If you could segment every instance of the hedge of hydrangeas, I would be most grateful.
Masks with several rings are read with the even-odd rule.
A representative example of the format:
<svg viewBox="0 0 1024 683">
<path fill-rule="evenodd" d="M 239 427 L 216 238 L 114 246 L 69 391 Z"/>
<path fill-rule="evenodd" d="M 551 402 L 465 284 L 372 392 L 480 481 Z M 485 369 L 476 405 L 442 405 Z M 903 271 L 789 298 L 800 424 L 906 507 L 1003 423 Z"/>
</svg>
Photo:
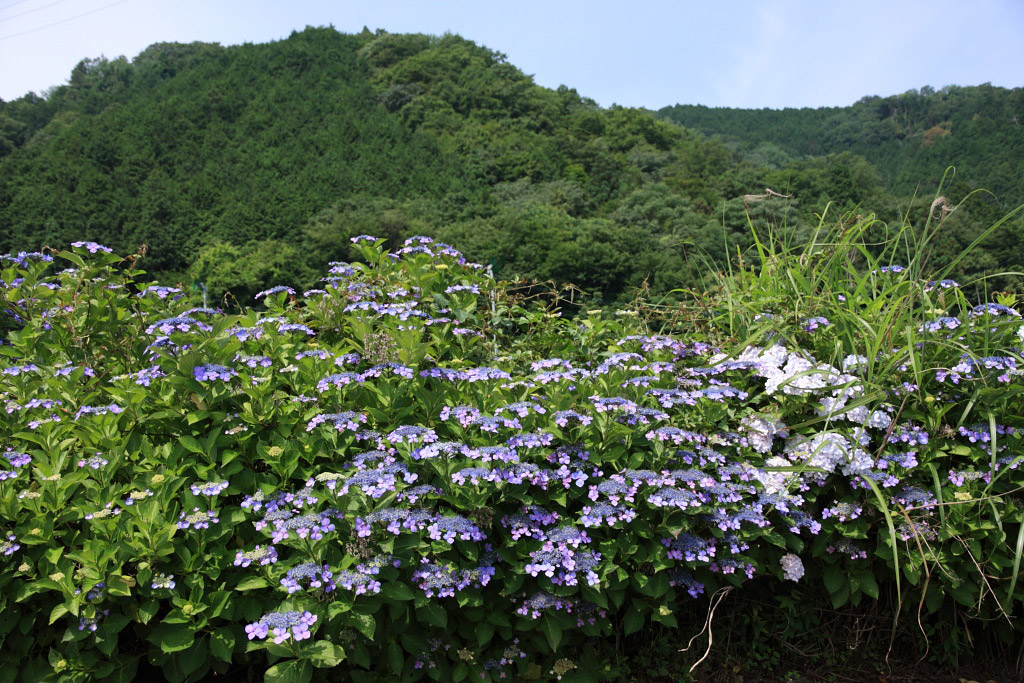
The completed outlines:
<svg viewBox="0 0 1024 683">
<path fill-rule="evenodd" d="M 195 306 L 179 288 L 138 284 L 135 262 L 86 241 L 68 251 L 2 255 L 4 337 L 0 352 L 0 536 L 1 668 L 27 680 L 130 679 L 144 662 L 176 681 L 241 670 L 274 681 L 365 679 L 497 680 L 525 675 L 587 681 L 607 675 L 594 643 L 614 633 L 632 634 L 652 621 L 672 627 L 679 612 L 705 610 L 707 597 L 724 587 L 810 581 L 824 588 L 835 606 L 880 597 L 880 585 L 913 592 L 927 567 L 942 567 L 922 589 L 930 610 L 951 599 L 985 617 L 1020 613 L 1021 505 L 1021 319 L 1011 302 L 969 307 L 952 281 L 915 283 L 894 266 L 880 269 L 877 287 L 831 299 L 869 318 L 895 289 L 886 278 L 920 291 L 917 326 L 884 348 L 854 348 L 821 309 L 788 321 L 764 311 L 765 333 L 749 344 L 685 328 L 653 331 L 642 317 L 593 311 L 570 322 L 517 304 L 454 248 L 416 237 L 392 254 L 374 237 L 359 236 L 360 263 L 333 263 L 322 288 L 302 293 L 278 286 L 257 296 L 259 309 L 236 314 Z"/>
</svg>

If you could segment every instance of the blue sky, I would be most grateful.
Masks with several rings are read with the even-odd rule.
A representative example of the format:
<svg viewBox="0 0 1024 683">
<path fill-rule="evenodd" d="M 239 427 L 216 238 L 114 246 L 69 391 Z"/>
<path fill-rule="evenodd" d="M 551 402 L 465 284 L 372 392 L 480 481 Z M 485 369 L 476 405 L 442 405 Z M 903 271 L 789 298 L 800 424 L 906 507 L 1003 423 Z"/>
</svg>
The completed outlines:
<svg viewBox="0 0 1024 683">
<path fill-rule="evenodd" d="M 84 57 L 132 57 L 154 42 L 218 42 L 225 45 L 277 40 L 308 25 L 331 25 L 344 32 L 381 28 L 394 32 L 456 33 L 506 54 L 510 61 L 548 88 L 565 84 L 605 106 L 616 104 L 654 108 L 676 103 L 770 108 L 849 105 L 865 95 L 890 95 L 926 85 L 974 85 L 986 82 L 1005 87 L 1024 87 L 1024 3 L 1020 0 L 861 0 L 804 0 L 748 2 L 744 0 L 665 1 L 455 0 L 291 0 L 0 0 L 0 97 L 7 100 L 65 83 L 74 65 Z"/>
</svg>

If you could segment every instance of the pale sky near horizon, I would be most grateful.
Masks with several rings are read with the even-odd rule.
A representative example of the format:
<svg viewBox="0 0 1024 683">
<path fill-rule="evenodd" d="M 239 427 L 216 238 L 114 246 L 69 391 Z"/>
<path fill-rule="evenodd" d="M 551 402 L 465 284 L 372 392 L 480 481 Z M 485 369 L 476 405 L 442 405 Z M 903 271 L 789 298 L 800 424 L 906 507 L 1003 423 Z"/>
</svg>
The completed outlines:
<svg viewBox="0 0 1024 683">
<path fill-rule="evenodd" d="M 72 69 L 82 58 L 126 56 L 130 59 L 154 42 L 260 43 L 281 39 L 306 26 L 332 26 L 345 33 L 381 28 L 392 32 L 455 33 L 507 55 L 510 62 L 549 88 L 565 84 L 604 106 L 618 104 L 655 109 L 675 103 L 759 108 L 846 106 L 866 95 L 891 95 L 926 86 L 991 84 L 1004 87 L 1024 87 L 1024 0 L 760 0 L 651 0 L 632 3 L 597 0 L 361 0 L 53 0 L 0 0 L 0 99 L 9 100 L 66 83 Z"/>
</svg>

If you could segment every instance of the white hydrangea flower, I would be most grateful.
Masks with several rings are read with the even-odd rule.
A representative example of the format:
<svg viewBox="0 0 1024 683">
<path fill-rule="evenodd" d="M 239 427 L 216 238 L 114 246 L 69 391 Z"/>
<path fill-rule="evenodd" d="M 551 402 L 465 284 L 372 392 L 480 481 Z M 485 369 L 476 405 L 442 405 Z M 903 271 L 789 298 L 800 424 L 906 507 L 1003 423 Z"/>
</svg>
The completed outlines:
<svg viewBox="0 0 1024 683">
<path fill-rule="evenodd" d="M 780 558 L 780 565 L 783 571 L 785 579 L 792 581 L 798 581 L 805 575 L 805 569 L 800 558 L 794 554 L 790 553 Z"/>
<path fill-rule="evenodd" d="M 769 472 L 759 471 L 755 477 L 762 485 L 766 494 L 773 495 L 782 495 L 787 492 L 789 482 L 793 480 L 795 476 L 793 473 L 781 472 Z M 771 467 L 789 467 L 793 464 L 784 458 L 776 456 L 766 460 L 765 465 Z"/>
<path fill-rule="evenodd" d="M 792 462 L 822 469 L 831 474 L 840 465 L 848 463 L 851 459 L 853 447 L 845 437 L 837 433 L 831 432 L 821 432 L 809 438 L 805 436 L 795 436 L 788 440 L 785 449 L 786 454 Z"/>
<path fill-rule="evenodd" d="M 780 389 L 785 393 L 791 395 L 802 395 L 809 394 L 828 387 L 839 373 L 829 365 L 818 365 L 811 360 L 795 354 L 791 354 L 782 369 L 768 376 L 766 383 L 766 393 L 773 394 Z"/>
<path fill-rule="evenodd" d="M 842 361 L 842 368 L 844 372 L 859 371 L 857 370 L 866 369 L 868 359 L 864 356 L 850 354 Z"/>
<path fill-rule="evenodd" d="M 862 426 L 870 418 L 870 412 L 867 406 L 862 405 L 852 409 L 847 410 L 843 415 L 844 419 Z"/>
<path fill-rule="evenodd" d="M 756 451 L 763 454 L 771 452 L 774 439 L 777 435 L 783 437 L 787 436 L 786 424 L 762 416 L 754 415 L 748 415 L 741 419 L 741 425 L 750 446 Z"/>
<path fill-rule="evenodd" d="M 866 423 L 866 426 L 878 429 L 884 430 L 888 429 L 892 421 L 891 416 L 886 412 L 882 410 L 876 410 L 871 413 Z"/>
<path fill-rule="evenodd" d="M 871 440 L 870 436 L 862 425 L 857 427 L 853 428 L 850 435 L 853 441 L 862 446 L 867 446 Z"/>
<path fill-rule="evenodd" d="M 845 476 L 863 475 L 871 471 L 873 467 L 874 461 L 870 454 L 860 448 L 856 448 L 851 452 L 849 462 L 840 469 Z"/>
<path fill-rule="evenodd" d="M 752 347 L 758 350 L 757 360 L 760 364 L 761 370 L 759 374 L 762 377 L 767 377 L 775 371 L 778 371 L 787 360 L 789 353 L 786 348 L 778 344 L 775 344 L 769 348 L 762 350 L 756 347 Z"/>
</svg>

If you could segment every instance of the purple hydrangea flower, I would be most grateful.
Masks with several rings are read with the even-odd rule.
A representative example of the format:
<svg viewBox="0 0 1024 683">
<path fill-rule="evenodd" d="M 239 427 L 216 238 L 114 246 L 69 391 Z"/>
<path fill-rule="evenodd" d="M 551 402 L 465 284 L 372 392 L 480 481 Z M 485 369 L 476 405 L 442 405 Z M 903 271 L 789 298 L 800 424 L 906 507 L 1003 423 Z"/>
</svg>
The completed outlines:
<svg viewBox="0 0 1024 683">
<path fill-rule="evenodd" d="M 151 590 L 162 590 L 160 589 L 172 590 L 176 587 L 176 583 L 174 580 L 174 574 L 169 574 L 159 573 L 154 576 L 151 586 Z"/>
<path fill-rule="evenodd" d="M 292 296 L 294 296 L 296 292 L 293 288 L 286 286 L 276 286 L 258 293 L 253 298 L 257 300 L 263 297 L 285 292 Z"/>
<path fill-rule="evenodd" d="M 193 495 L 197 495 L 215 496 L 227 488 L 229 484 L 226 480 L 221 482 L 198 482 L 191 485 L 190 489 Z"/>
<path fill-rule="evenodd" d="M 286 575 L 280 582 L 282 586 L 286 588 L 289 595 L 303 589 L 302 583 L 307 583 L 309 588 L 321 588 L 325 593 L 332 591 L 336 584 L 332 581 L 333 573 L 328 565 L 323 565 L 313 562 L 306 562 L 295 566 L 287 571 Z"/>
<path fill-rule="evenodd" d="M 456 539 L 478 541 L 482 541 L 486 539 L 482 531 L 472 522 L 466 518 L 459 515 L 448 515 L 435 519 L 427 528 L 429 537 L 433 540 L 443 540 L 448 543 L 453 543 Z"/>
<path fill-rule="evenodd" d="M 95 415 L 118 414 L 123 412 L 123 408 L 115 404 L 110 404 L 105 406 L 84 406 L 80 407 L 75 416 L 76 420 L 85 415 Z"/>
<path fill-rule="evenodd" d="M 334 414 L 318 414 L 308 423 L 306 431 L 311 431 L 320 424 L 327 422 L 331 422 L 338 432 L 351 431 L 355 432 L 359 430 L 359 423 L 365 423 L 367 419 L 365 415 L 351 411 Z"/>
<path fill-rule="evenodd" d="M 1 542 L 0 543 L 0 555 L 8 556 L 19 550 L 21 546 L 16 542 L 17 540 L 14 534 L 8 534 L 7 539 Z"/>
<path fill-rule="evenodd" d="M 264 546 L 256 545 L 254 549 L 250 551 L 238 550 L 233 565 L 245 568 L 255 562 L 262 566 L 278 562 L 278 555 L 274 546 Z"/>
<path fill-rule="evenodd" d="M 111 249 L 107 247 L 91 241 L 76 241 L 71 244 L 72 247 L 79 248 L 86 248 L 90 253 L 94 254 L 98 252 L 111 253 Z"/>
<path fill-rule="evenodd" d="M 211 364 L 196 366 L 193 371 L 194 376 L 197 381 L 206 381 L 217 380 L 228 381 L 237 374 L 234 370 L 222 365 Z"/>
<path fill-rule="evenodd" d="M 197 507 L 190 513 L 182 512 L 176 527 L 180 529 L 207 529 L 211 523 L 218 523 L 219 519 L 216 512 L 212 510 L 206 511 L 202 511 Z"/>
<path fill-rule="evenodd" d="M 249 640 L 258 639 L 265 639 L 272 633 L 274 644 L 280 644 L 292 638 L 297 642 L 311 637 L 310 627 L 317 621 L 317 616 L 312 614 L 308 611 L 304 612 L 290 611 L 288 612 L 276 612 L 265 614 L 258 622 L 247 625 L 245 629 Z"/>
</svg>

